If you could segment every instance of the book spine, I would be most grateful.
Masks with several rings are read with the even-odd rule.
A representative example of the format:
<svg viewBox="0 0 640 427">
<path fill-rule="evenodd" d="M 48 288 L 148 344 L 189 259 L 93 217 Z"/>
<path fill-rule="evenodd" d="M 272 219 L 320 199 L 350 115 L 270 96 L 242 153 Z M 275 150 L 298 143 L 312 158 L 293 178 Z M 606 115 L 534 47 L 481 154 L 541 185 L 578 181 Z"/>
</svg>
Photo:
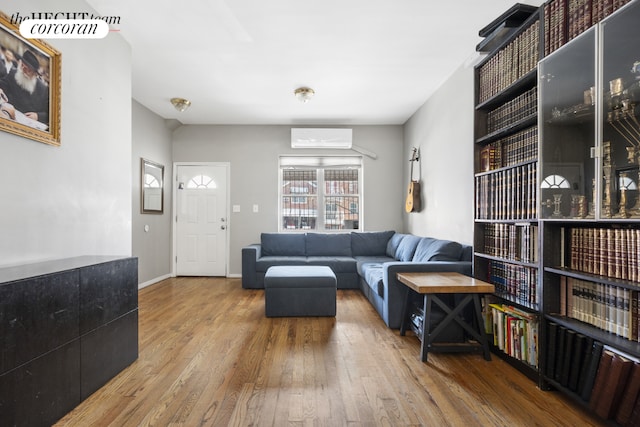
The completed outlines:
<svg viewBox="0 0 640 427">
<path fill-rule="evenodd" d="M 598 367 L 589 402 L 589 407 L 595 412 L 601 397 L 602 397 L 610 370 L 613 358 L 613 354 L 611 351 L 605 350 L 600 358 Z"/>
<path fill-rule="evenodd" d="M 594 342 L 589 359 L 589 364 L 584 367 L 583 376 L 579 381 L 578 390 L 582 399 L 586 402 L 590 401 L 593 395 L 593 390 L 600 365 L 602 362 L 602 357 L 604 345 L 598 341 L 594 341 Z"/>
</svg>

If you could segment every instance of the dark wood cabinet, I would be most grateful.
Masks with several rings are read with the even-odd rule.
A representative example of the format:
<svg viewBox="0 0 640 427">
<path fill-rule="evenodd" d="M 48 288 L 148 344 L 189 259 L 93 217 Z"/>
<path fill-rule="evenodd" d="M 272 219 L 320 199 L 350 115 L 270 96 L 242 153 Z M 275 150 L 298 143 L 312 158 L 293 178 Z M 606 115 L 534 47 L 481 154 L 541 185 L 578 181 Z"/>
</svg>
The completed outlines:
<svg viewBox="0 0 640 427">
<path fill-rule="evenodd" d="M 137 258 L 97 256 L 85 256 L 12 267 L 0 268 L 0 419 L 3 425 L 28 426 L 48 426 L 55 422 L 138 358 L 138 309 Z"/>
</svg>

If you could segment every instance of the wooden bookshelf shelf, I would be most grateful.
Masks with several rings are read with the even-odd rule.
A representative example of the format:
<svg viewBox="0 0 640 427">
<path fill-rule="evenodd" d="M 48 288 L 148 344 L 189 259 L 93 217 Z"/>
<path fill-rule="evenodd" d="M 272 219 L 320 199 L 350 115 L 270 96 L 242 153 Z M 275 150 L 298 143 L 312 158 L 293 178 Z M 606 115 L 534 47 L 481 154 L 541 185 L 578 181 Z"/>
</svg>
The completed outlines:
<svg viewBox="0 0 640 427">
<path fill-rule="evenodd" d="M 537 122 L 537 113 L 525 118 L 515 122 L 499 130 L 495 131 L 476 140 L 476 144 L 486 144 L 500 139 L 513 134 L 521 130 L 534 126 Z"/>
<path fill-rule="evenodd" d="M 533 69 L 515 81 L 509 86 L 501 92 L 476 105 L 475 110 L 490 110 L 511 99 L 523 92 L 536 86 L 537 80 L 537 69 Z"/>
<path fill-rule="evenodd" d="M 636 281 L 625 280 L 589 273 L 574 270 L 564 267 L 544 267 L 544 271 L 547 272 L 565 276 L 574 278 L 579 280 L 583 280 L 613 286 L 634 290 L 640 290 L 640 283 Z"/>
</svg>

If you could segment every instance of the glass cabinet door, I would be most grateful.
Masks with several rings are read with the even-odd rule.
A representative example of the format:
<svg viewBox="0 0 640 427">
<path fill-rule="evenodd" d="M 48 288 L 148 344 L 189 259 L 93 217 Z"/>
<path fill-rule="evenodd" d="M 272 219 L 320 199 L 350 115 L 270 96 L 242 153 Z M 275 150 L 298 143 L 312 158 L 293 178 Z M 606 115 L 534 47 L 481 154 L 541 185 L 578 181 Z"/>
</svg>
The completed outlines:
<svg viewBox="0 0 640 427">
<path fill-rule="evenodd" d="M 640 109 L 640 2 L 635 1 L 629 4 L 622 10 L 603 21 L 601 46 L 602 64 L 601 78 L 602 120 L 602 169 L 603 181 L 601 217 L 622 219 L 633 218 L 640 219 L 640 203 L 638 199 L 638 187 L 639 177 L 638 167 L 640 160 L 640 125 L 639 121 Z"/>
<path fill-rule="evenodd" d="M 595 217 L 595 162 L 592 155 L 596 139 L 595 115 L 596 111 L 596 27 L 593 27 L 541 61 L 539 65 L 539 100 L 540 160 L 539 182 L 540 188 L 540 205 L 539 214 L 541 219 L 578 219 Z"/>
</svg>

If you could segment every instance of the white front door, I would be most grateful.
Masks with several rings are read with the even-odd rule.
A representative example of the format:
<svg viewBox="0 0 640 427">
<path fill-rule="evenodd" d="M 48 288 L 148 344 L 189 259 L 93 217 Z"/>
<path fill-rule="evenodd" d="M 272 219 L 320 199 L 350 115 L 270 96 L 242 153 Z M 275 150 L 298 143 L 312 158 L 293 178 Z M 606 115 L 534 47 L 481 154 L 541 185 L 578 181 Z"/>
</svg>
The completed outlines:
<svg viewBox="0 0 640 427">
<path fill-rule="evenodd" d="M 176 170 L 176 223 L 176 276 L 226 276 L 227 244 L 228 223 L 227 218 L 227 187 L 228 165 L 177 165 Z"/>
</svg>

